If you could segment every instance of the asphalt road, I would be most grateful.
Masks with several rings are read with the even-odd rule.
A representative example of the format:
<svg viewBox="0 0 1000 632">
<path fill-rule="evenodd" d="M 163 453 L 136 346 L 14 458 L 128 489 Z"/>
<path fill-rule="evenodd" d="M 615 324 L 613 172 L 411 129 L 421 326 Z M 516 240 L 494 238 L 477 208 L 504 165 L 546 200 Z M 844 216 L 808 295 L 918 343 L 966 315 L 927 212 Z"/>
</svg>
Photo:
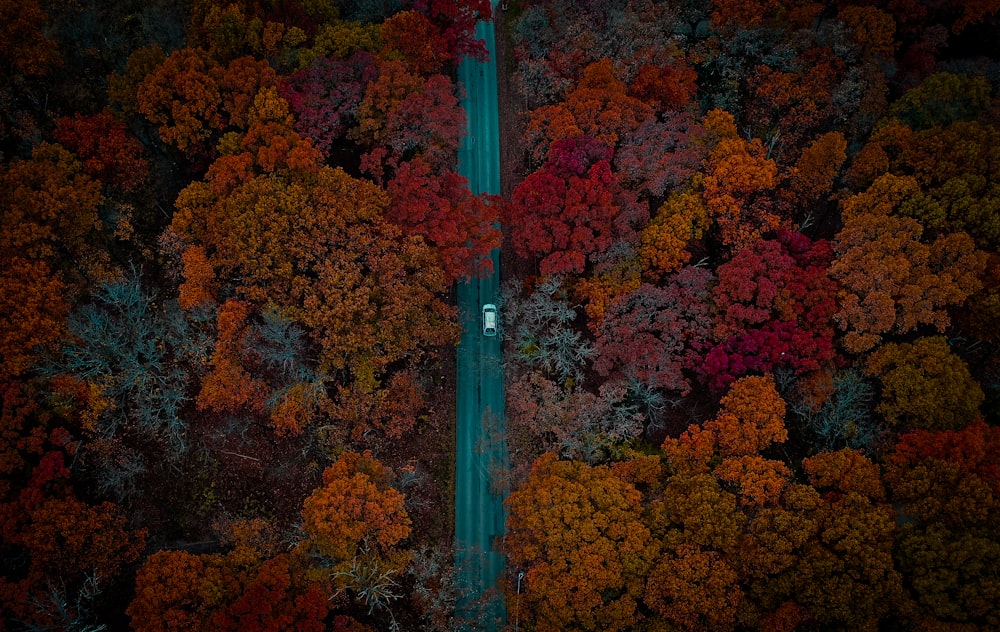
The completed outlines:
<svg viewBox="0 0 1000 632">
<path fill-rule="evenodd" d="M 494 271 L 491 277 L 471 280 L 458 285 L 458 305 L 463 332 L 457 354 L 457 429 L 456 464 L 456 554 L 462 597 L 458 605 L 458 614 L 470 621 L 469 628 L 478 631 L 503 630 L 506 608 L 494 589 L 504 569 L 504 558 L 495 548 L 503 535 L 506 518 L 503 505 L 504 492 L 495 483 L 496 475 L 508 471 L 508 457 L 504 433 L 504 406 L 500 338 L 482 335 L 482 305 L 497 302 L 500 264 L 498 249 L 491 253 Z M 476 35 L 487 43 L 491 59 L 485 63 L 467 59 L 459 65 L 458 78 L 465 91 L 464 107 L 468 118 L 468 134 L 459 150 L 459 172 L 468 179 L 472 193 L 500 194 L 499 145 L 494 29 L 492 22 L 478 22 Z"/>
</svg>

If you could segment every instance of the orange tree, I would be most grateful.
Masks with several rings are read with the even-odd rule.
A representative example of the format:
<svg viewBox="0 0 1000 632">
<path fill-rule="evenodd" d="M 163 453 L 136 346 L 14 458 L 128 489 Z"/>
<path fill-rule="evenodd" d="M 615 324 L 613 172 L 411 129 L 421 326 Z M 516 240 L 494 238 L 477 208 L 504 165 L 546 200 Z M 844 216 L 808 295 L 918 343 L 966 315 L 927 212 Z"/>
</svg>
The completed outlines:
<svg viewBox="0 0 1000 632">
<path fill-rule="evenodd" d="M 304 501 L 302 510 L 304 538 L 298 550 L 312 559 L 313 575 L 332 582 L 338 590 L 346 590 L 371 610 L 377 608 L 388 610 L 391 602 L 398 596 L 396 579 L 409 561 L 409 553 L 401 546 L 411 532 L 411 521 L 404 507 L 404 495 L 390 486 L 392 472 L 368 452 L 362 454 L 347 452 L 323 473 L 323 483 Z"/>
<path fill-rule="evenodd" d="M 925 236 L 923 227 L 914 219 L 900 215 L 895 211 L 916 199 L 920 189 L 913 177 L 899 177 L 887 174 L 875 181 L 869 189 L 844 200 L 843 211 L 844 226 L 834 240 L 835 257 L 829 275 L 841 283 L 840 308 L 834 318 L 845 333 L 843 344 L 848 352 L 857 353 L 869 350 L 876 346 L 884 335 L 909 332 L 921 325 L 932 325 L 942 332 L 951 322 L 945 308 L 960 303 L 982 286 L 978 276 L 985 267 L 986 254 L 976 251 L 972 238 L 961 232 L 938 234 L 931 239 Z"/>
<path fill-rule="evenodd" d="M 273 173 L 193 184 L 181 193 L 172 227 L 189 244 L 203 249 L 204 257 L 191 257 L 181 292 L 203 297 L 207 289 L 188 285 L 206 279 L 206 263 L 220 286 L 233 289 L 239 297 L 256 305 L 274 302 L 291 320 L 305 326 L 320 350 L 319 371 L 329 374 L 344 370 L 370 390 L 391 363 L 411 357 L 425 347 L 450 341 L 455 331 L 451 311 L 438 296 L 445 288 L 446 276 L 436 263 L 434 254 L 419 236 L 402 236 L 397 228 L 383 219 L 389 197 L 375 185 L 349 177 L 343 170 L 315 166 L 307 170 L 279 169 Z"/>
<path fill-rule="evenodd" d="M 537 630 L 625 630 L 638 622 L 637 604 L 645 592 L 644 580 L 657 545 L 641 519 L 641 494 L 634 486 L 624 481 L 606 466 L 591 467 L 581 462 L 559 461 L 553 453 L 546 453 L 536 461 L 526 485 L 510 495 L 507 501 L 510 512 L 505 546 L 512 564 L 525 570 L 523 596 Z"/>
<path fill-rule="evenodd" d="M 652 108 L 642 101 L 627 94 L 626 85 L 614 75 L 611 60 L 603 59 L 586 67 L 583 71 L 583 77 L 562 103 L 544 106 L 532 111 L 523 139 L 535 165 L 543 163 L 551 145 L 557 141 L 580 136 L 589 136 L 614 149 L 652 115 Z"/>
<path fill-rule="evenodd" d="M 713 110 L 704 117 L 703 125 L 715 141 L 710 150 L 702 184 L 702 192 L 708 213 L 718 230 L 719 237 L 724 245 L 735 250 L 746 247 L 764 235 L 782 227 L 789 227 L 789 222 L 774 194 L 781 179 L 776 162 L 767 155 L 767 151 L 760 139 L 745 140 L 738 135 L 733 115 L 723 110 Z"/>
</svg>

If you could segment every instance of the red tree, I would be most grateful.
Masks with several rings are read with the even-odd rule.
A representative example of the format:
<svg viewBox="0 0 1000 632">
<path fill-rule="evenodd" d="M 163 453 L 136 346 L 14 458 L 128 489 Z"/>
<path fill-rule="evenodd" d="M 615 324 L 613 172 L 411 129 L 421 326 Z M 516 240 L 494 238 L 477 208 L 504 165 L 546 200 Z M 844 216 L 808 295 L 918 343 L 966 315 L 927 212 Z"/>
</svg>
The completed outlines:
<svg viewBox="0 0 1000 632">
<path fill-rule="evenodd" d="M 375 60 L 369 53 L 361 51 L 344 60 L 327 57 L 319 57 L 308 68 L 295 72 L 280 83 L 278 89 L 281 96 L 288 101 L 291 110 L 295 117 L 295 129 L 304 136 L 310 138 L 319 150 L 328 155 L 334 141 L 344 136 L 347 130 L 355 124 L 357 109 L 361 102 L 367 86 L 377 75 Z"/>
<path fill-rule="evenodd" d="M 751 372 L 767 372 L 778 366 L 788 366 L 800 372 L 820 369 L 835 358 L 832 317 L 836 310 L 837 284 L 826 274 L 833 254 L 830 245 L 824 240 L 813 242 L 799 232 L 779 231 L 777 240 L 759 240 L 718 268 L 719 281 L 713 295 L 718 313 L 715 334 L 720 343 L 709 353 L 704 370 L 714 388 L 721 388 L 740 375 Z"/>
<path fill-rule="evenodd" d="M 542 274 L 582 273 L 588 260 L 607 250 L 617 239 L 634 238 L 633 224 L 641 219 L 642 209 L 625 195 L 610 167 L 611 149 L 590 137 L 579 137 L 553 142 L 549 157 L 542 169 L 530 175 L 515 188 L 506 209 L 506 222 L 511 228 L 511 237 L 514 248 L 522 257 L 541 257 L 540 267 Z"/>
<path fill-rule="evenodd" d="M 358 125 L 349 131 L 349 137 L 361 143 L 368 151 L 362 158 L 361 167 L 380 182 L 386 180 L 401 162 L 420 156 L 437 171 L 453 164 L 460 139 L 465 132 L 465 111 L 459 106 L 455 86 L 447 76 L 437 74 L 425 79 L 408 71 L 401 61 L 388 61 L 380 64 L 378 78 L 367 86 L 364 97 L 358 108 Z"/>
<path fill-rule="evenodd" d="M 634 187 L 640 192 L 658 198 L 691 178 L 700 166 L 705 156 L 705 146 L 702 142 L 705 131 L 688 111 L 664 115 L 661 119 L 653 117 L 645 121 L 633 133 L 622 139 L 614 158 L 614 166 L 622 182 Z"/>
<path fill-rule="evenodd" d="M 59 142 L 76 153 L 83 163 L 83 172 L 104 183 L 117 186 L 127 191 L 136 188 L 148 175 L 148 165 L 139 142 L 129 132 L 125 125 L 116 119 L 108 109 L 90 116 L 78 114 L 71 118 L 64 117 L 57 120 L 54 136 Z"/>
<path fill-rule="evenodd" d="M 488 0 L 414 0 L 413 8 L 426 16 L 439 27 L 449 55 L 454 62 L 460 61 L 462 57 L 467 56 L 485 60 L 488 55 L 484 42 L 476 37 L 475 32 L 476 22 L 480 20 L 489 21 L 492 17 L 492 3 Z"/>
<path fill-rule="evenodd" d="M 401 164 L 387 187 L 392 200 L 385 217 L 401 228 L 406 234 L 421 235 L 436 248 L 443 268 L 452 280 L 490 272 L 493 268 L 488 252 L 500 246 L 501 234 L 495 227 L 496 208 L 470 193 L 466 178 L 446 169 L 436 176 L 427 162 L 420 157 Z"/>
</svg>

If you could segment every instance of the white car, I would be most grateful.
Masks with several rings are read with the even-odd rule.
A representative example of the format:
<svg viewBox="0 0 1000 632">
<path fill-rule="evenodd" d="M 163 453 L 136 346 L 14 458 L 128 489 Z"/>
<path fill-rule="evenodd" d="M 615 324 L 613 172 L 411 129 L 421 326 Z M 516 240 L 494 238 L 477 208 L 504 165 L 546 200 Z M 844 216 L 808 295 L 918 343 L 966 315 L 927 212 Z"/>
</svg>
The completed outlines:
<svg viewBox="0 0 1000 632">
<path fill-rule="evenodd" d="M 497 332 L 497 307 L 493 304 L 485 304 L 482 309 L 483 317 L 483 336 L 496 336 Z"/>
</svg>

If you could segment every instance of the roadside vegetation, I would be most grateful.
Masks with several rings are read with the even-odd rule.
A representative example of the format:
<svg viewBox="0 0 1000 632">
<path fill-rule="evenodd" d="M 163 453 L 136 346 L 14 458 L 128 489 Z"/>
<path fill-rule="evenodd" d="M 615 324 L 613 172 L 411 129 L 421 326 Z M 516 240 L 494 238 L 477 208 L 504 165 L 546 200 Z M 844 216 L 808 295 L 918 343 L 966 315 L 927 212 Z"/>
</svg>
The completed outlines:
<svg viewBox="0 0 1000 632">
<path fill-rule="evenodd" d="M 996 3 L 931 1 L 512 0 L 500 19 L 504 138 L 504 198 L 473 197 L 455 165 L 466 122 L 455 77 L 460 58 L 486 54 L 473 25 L 491 12 L 487 0 L 154 0 L 143 2 L 0 0 L 0 630 L 455 630 L 459 587 L 453 561 L 454 355 L 459 332 L 453 287 L 463 277 L 490 272 L 489 250 L 503 246 L 505 283 L 499 306 L 510 448 L 507 610 L 523 630 L 993 630 L 1000 627 L 1000 407 L 1000 60 Z"/>
</svg>

